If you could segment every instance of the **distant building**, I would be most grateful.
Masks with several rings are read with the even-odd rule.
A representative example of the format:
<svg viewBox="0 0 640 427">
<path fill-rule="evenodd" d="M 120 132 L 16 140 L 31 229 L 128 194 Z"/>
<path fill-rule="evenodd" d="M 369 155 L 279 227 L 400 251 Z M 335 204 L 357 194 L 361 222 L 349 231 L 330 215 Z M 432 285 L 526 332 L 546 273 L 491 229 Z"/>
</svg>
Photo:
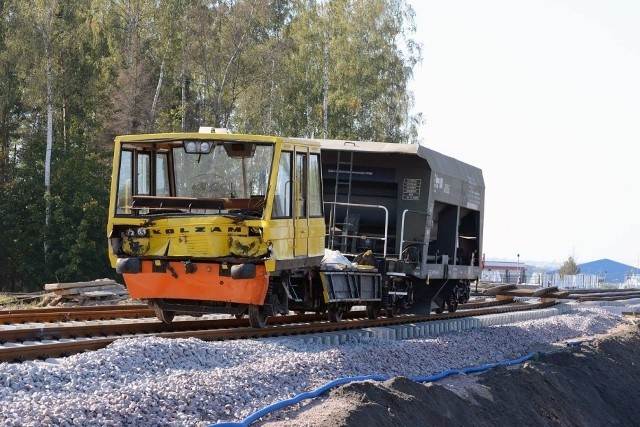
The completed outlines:
<svg viewBox="0 0 640 427">
<path fill-rule="evenodd" d="M 590 274 L 597 275 L 601 283 L 618 284 L 624 283 L 628 276 L 640 273 L 638 268 L 607 259 L 603 259 L 577 265 L 581 274 Z M 559 270 L 555 270 L 548 273 L 557 273 Z"/>
<path fill-rule="evenodd" d="M 539 273 L 539 277 L 534 277 L 535 273 L 528 278 L 526 272 L 526 266 L 522 263 L 511 261 L 490 261 L 483 262 L 482 281 L 488 282 L 510 284 L 527 283 L 525 282 L 538 283 L 543 275 L 545 279 L 541 286 L 545 286 L 549 285 L 548 281 L 551 279 L 553 285 L 561 285 L 561 281 L 553 279 L 553 276 L 558 274 L 559 269 L 551 270 L 544 273 Z M 580 271 L 580 276 L 597 276 L 597 281 L 601 283 L 621 285 L 630 282 L 629 279 L 637 280 L 640 275 L 640 269 L 635 267 L 607 259 L 603 259 L 577 265 Z M 590 283 L 588 286 L 568 286 L 571 287 L 592 287 Z"/>
<path fill-rule="evenodd" d="M 482 281 L 497 283 L 513 284 L 526 283 L 526 267 L 524 263 L 505 261 L 494 261 L 488 260 L 483 263 L 482 277 Z"/>
</svg>

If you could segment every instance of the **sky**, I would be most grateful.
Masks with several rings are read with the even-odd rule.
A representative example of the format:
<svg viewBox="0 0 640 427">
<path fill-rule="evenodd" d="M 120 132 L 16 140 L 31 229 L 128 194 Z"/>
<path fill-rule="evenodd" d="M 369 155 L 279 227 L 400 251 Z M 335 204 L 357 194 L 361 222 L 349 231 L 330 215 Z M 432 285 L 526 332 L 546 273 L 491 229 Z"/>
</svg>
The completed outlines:
<svg viewBox="0 0 640 427">
<path fill-rule="evenodd" d="M 527 263 L 562 263 L 572 256 L 578 264 L 606 258 L 636 267 L 640 266 L 640 24 L 640 1 L 608 0 L 407 0 L 415 12 L 416 33 L 411 37 L 422 45 L 422 62 L 414 68 L 414 77 L 411 87 L 415 100 L 414 113 L 421 112 L 425 120 L 418 133 L 422 143 L 437 151 L 482 169 L 485 182 L 484 228 L 483 251 L 487 260 L 517 260 Z"/>
</svg>

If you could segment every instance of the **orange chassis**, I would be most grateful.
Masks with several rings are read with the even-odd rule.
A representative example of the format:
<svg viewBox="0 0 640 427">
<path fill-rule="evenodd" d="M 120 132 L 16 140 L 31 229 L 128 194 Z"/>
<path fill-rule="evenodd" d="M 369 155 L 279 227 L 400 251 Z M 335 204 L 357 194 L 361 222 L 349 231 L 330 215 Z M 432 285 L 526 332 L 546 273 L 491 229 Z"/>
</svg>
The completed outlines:
<svg viewBox="0 0 640 427">
<path fill-rule="evenodd" d="M 140 273 L 124 273 L 123 276 L 131 298 L 146 299 L 176 299 L 203 300 L 233 303 L 263 305 L 269 284 L 269 278 L 264 265 L 256 264 L 256 274 L 254 278 L 248 279 L 234 279 L 227 272 L 226 264 L 200 263 L 192 263 L 196 268 L 188 274 L 185 264 L 181 262 L 171 261 L 167 262 L 163 271 L 155 272 L 153 261 L 143 259 Z"/>
</svg>

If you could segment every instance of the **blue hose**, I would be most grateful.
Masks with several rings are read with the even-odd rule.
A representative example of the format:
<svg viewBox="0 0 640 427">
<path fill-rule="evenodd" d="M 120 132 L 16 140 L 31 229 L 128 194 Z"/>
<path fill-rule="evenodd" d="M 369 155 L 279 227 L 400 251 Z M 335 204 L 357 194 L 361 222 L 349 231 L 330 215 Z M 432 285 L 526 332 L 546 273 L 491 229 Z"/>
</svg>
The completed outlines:
<svg viewBox="0 0 640 427">
<path fill-rule="evenodd" d="M 282 401 L 274 403 L 254 413 L 240 422 L 224 422 L 213 424 L 210 426 L 221 427 L 241 426 L 244 427 L 264 416 L 272 412 L 297 403 L 305 399 L 317 397 L 326 391 L 336 386 L 351 382 L 369 380 L 384 381 L 388 379 L 387 377 L 379 375 L 366 375 L 368 376 L 345 377 L 334 380 L 320 387 L 313 391 L 300 394 L 292 398 Z"/>
<path fill-rule="evenodd" d="M 210 424 L 209 427 L 245 427 L 264 416 L 275 411 L 300 402 L 305 399 L 315 398 L 334 387 L 351 382 L 370 380 L 379 381 L 385 381 L 391 378 L 387 376 L 377 375 L 367 375 L 365 376 L 345 377 L 334 380 L 310 392 L 305 392 L 289 399 L 274 403 L 258 411 L 239 422 L 218 422 L 214 424 Z M 427 376 L 411 377 L 410 379 L 416 382 L 433 382 L 441 380 L 452 375 L 476 373 L 486 371 L 493 368 L 503 366 L 510 366 L 520 364 L 535 357 L 540 354 L 545 354 L 548 352 L 532 352 L 517 359 L 464 368 L 459 370 L 452 369 L 448 369 L 437 374 Z M 566 345 L 580 345 L 583 341 L 569 343 Z"/>
</svg>

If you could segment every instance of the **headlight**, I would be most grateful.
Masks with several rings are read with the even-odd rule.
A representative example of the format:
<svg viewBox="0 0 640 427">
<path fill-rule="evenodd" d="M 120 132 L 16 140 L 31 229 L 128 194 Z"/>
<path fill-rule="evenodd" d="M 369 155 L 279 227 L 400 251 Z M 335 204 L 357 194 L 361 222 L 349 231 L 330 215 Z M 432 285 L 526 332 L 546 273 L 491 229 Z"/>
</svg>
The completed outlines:
<svg viewBox="0 0 640 427">
<path fill-rule="evenodd" d="M 184 148 L 187 153 L 196 153 L 197 151 L 197 145 L 195 141 L 189 141 L 185 143 Z"/>
<path fill-rule="evenodd" d="M 135 232 L 133 229 L 130 228 L 126 230 L 125 233 L 126 236 L 131 237 L 135 236 L 136 233 Z"/>
<path fill-rule="evenodd" d="M 137 235 L 140 237 L 145 237 L 147 234 L 147 229 L 143 227 L 141 227 L 137 229 Z"/>
<path fill-rule="evenodd" d="M 193 154 L 209 154 L 215 144 L 211 141 L 187 140 L 183 142 L 183 146 L 186 153 Z"/>
</svg>

